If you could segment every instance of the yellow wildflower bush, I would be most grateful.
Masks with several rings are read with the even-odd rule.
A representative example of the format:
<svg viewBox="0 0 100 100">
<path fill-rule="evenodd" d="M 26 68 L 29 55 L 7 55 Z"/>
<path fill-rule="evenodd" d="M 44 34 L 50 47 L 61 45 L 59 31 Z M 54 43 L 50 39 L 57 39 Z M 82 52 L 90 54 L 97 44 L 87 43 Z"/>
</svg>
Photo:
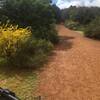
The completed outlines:
<svg viewBox="0 0 100 100">
<path fill-rule="evenodd" d="M 30 37 L 31 36 L 31 32 L 28 28 L 22 29 L 24 28 L 18 28 L 18 26 L 14 26 L 10 25 L 11 26 L 6 25 L 4 26 L 0 26 L 0 54 L 1 56 L 9 58 L 9 57 L 13 57 L 17 51 L 17 49 L 21 48 L 21 45 L 25 43 Z"/>
<path fill-rule="evenodd" d="M 40 65 L 39 66 L 43 63 L 45 59 L 48 54 L 52 49 L 52 43 L 45 40 L 41 40 L 35 39 L 32 35 L 32 33 L 30 29 L 28 28 L 18 28 L 18 26 L 8 25 L 2 25 L 4 26 L 0 26 L 0 59 L 2 58 L 7 63 L 4 63 L 8 66 L 25 67 L 36 66 Z"/>
</svg>

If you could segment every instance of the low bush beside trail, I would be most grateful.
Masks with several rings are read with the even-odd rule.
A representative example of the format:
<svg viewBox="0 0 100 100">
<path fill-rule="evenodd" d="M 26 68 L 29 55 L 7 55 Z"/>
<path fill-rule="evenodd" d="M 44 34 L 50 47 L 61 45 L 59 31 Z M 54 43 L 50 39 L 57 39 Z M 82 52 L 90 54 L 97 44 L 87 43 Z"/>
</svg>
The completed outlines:
<svg viewBox="0 0 100 100">
<path fill-rule="evenodd" d="M 100 39 L 100 18 L 98 18 L 100 17 L 96 18 L 88 25 L 87 26 L 86 30 L 85 31 L 85 36 L 96 39 Z"/>
<path fill-rule="evenodd" d="M 48 41 L 40 39 L 41 40 L 35 39 L 32 35 L 32 33 L 30 29 L 26 28 L 18 28 L 18 26 L 14 26 L 10 25 L 11 26 L 6 25 L 4 26 L 0 26 L 0 58 L 5 59 L 2 61 L 5 61 L 6 65 L 18 67 L 29 67 L 37 65 L 35 66 L 37 66 L 43 62 L 45 57 L 49 54 L 53 47 L 52 43 Z"/>
</svg>

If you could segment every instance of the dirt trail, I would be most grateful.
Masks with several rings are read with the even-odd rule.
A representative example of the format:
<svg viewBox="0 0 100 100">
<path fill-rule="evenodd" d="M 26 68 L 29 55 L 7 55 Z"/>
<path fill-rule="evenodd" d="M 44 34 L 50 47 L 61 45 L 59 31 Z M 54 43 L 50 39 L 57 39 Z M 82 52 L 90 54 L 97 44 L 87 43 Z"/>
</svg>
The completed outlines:
<svg viewBox="0 0 100 100">
<path fill-rule="evenodd" d="M 41 95 L 43 99 L 44 100 L 100 100 L 100 42 L 95 40 L 85 38 L 78 33 L 70 30 L 66 28 L 62 25 L 59 25 L 57 28 L 61 39 L 59 44 L 56 48 L 53 53 L 53 55 L 54 56 L 50 57 L 50 61 L 49 62 L 44 68 L 42 72 L 41 70 L 40 77 L 39 90 L 38 88 L 39 94 L 37 95 Z"/>
</svg>

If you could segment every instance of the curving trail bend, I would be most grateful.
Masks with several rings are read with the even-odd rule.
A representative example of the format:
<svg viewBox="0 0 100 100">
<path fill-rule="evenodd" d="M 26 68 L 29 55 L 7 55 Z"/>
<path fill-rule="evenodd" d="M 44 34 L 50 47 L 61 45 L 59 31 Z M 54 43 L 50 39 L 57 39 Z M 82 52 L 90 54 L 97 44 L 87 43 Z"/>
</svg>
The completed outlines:
<svg viewBox="0 0 100 100">
<path fill-rule="evenodd" d="M 41 71 L 39 75 L 40 79 L 38 90 L 38 95 L 41 95 L 43 99 L 44 100 L 100 100 L 100 41 L 98 41 L 90 39 L 84 37 L 78 33 L 74 31 L 70 30 L 66 28 L 62 25 L 58 25 L 57 28 L 59 33 L 60 39 L 60 43 L 56 46 L 52 56 L 51 56 L 48 64 L 46 64 L 42 71 Z"/>
</svg>

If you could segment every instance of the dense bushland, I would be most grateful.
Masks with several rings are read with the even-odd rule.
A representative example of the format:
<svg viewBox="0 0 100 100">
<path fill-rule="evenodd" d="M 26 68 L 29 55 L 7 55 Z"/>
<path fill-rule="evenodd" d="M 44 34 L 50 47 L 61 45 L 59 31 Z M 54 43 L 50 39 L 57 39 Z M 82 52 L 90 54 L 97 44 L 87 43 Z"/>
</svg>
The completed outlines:
<svg viewBox="0 0 100 100">
<path fill-rule="evenodd" d="M 49 4 L 49 0 L 43 0 L 45 1 L 39 0 L 4 0 L 0 8 L 0 31 L 0 61 L 8 65 L 12 66 L 23 67 L 38 66 L 42 64 L 46 59 L 48 54 L 50 53 L 53 48 L 53 46 L 56 42 L 57 44 L 59 40 L 55 26 L 56 20 L 56 13 L 53 7 Z M 9 22 L 7 25 L 6 23 L 9 21 Z M 26 28 L 27 27 L 29 28 Z"/>
<path fill-rule="evenodd" d="M 56 23 L 58 24 L 62 22 L 61 15 L 61 11 L 59 7 L 58 8 L 55 4 L 53 5 L 52 6 L 53 10 L 55 14 Z"/>
<path fill-rule="evenodd" d="M 31 33 L 30 29 L 26 28 L 18 28 L 18 26 L 14 26 L 10 25 L 11 26 L 4 25 L 6 26 L 1 26 L 0 29 L 0 57 L 1 58 L 6 62 L 4 63 L 11 66 L 22 67 L 26 67 L 37 66 L 42 63 L 43 63 L 45 57 L 49 54 L 52 49 L 53 45 L 48 41 L 44 40 L 36 40 L 36 39 L 32 37 L 32 33 Z"/>
<path fill-rule="evenodd" d="M 94 19 L 87 27 L 85 31 L 85 36 L 92 38 L 100 39 L 100 18 L 98 17 Z"/>
<path fill-rule="evenodd" d="M 84 25 L 89 23 L 98 16 L 100 16 L 100 8 L 96 7 L 82 7 L 70 6 L 72 7 L 62 10 L 62 18 L 65 22 L 66 18 L 67 20 L 70 19 L 70 20 L 78 22 L 80 24 Z"/>
<path fill-rule="evenodd" d="M 99 38 L 100 36 L 99 32 L 100 33 L 99 27 L 100 23 L 99 25 L 100 17 L 100 8 L 96 7 L 79 7 L 71 6 L 70 8 L 62 10 L 62 19 L 64 22 L 66 27 L 70 28 L 71 29 L 84 31 L 85 32 L 85 36 L 97 38 Z"/>
<path fill-rule="evenodd" d="M 2 16 L 3 20 L 1 20 L 1 22 L 7 20 L 11 20 L 9 21 L 13 24 L 17 24 L 22 27 L 26 27 L 28 26 L 32 27 L 32 31 L 34 31 L 34 34 L 32 35 L 36 36 L 36 38 L 49 40 L 50 41 L 53 43 L 57 43 L 58 42 L 58 38 L 57 33 L 55 29 L 54 25 L 56 21 L 55 17 L 55 13 L 53 7 L 48 3 L 46 2 L 48 1 L 34 0 L 6 0 L 3 4 L 2 8 L 0 9 Z"/>
</svg>

